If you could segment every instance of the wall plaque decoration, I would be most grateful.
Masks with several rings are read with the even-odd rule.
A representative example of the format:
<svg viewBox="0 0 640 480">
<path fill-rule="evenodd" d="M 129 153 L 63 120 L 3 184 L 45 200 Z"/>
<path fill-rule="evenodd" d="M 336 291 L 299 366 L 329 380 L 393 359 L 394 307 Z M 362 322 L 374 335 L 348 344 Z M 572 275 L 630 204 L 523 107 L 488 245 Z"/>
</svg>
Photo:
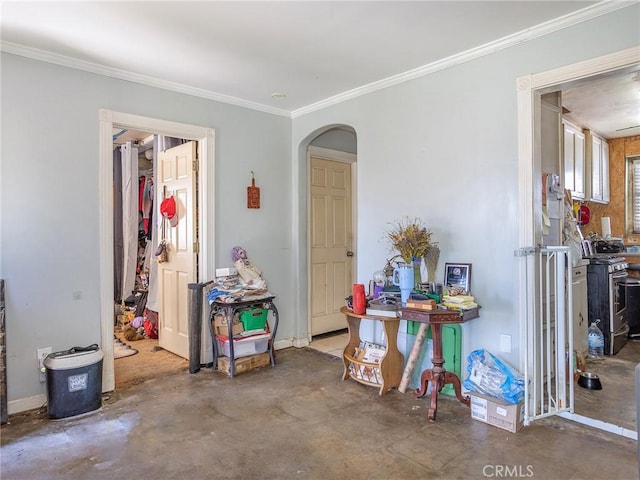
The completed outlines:
<svg viewBox="0 0 640 480">
<path fill-rule="evenodd" d="M 255 186 L 255 180 L 254 173 L 255 172 L 251 171 L 252 177 L 251 186 L 247 187 L 247 208 L 251 208 L 260 209 L 260 188 Z"/>
</svg>

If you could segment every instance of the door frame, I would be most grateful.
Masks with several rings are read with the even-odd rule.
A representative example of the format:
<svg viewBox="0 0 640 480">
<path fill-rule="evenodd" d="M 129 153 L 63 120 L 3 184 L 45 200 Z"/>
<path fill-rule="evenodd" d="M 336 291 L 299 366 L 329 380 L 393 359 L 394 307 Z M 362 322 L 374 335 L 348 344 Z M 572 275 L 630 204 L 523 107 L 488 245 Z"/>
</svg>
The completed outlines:
<svg viewBox="0 0 640 480">
<path fill-rule="evenodd" d="M 198 141 L 199 168 L 197 185 L 198 194 L 199 254 L 198 279 L 209 279 L 210 272 L 215 271 L 215 257 L 208 252 L 215 252 L 215 235 L 209 235 L 209 226 L 215 225 L 215 195 L 209 191 L 209 185 L 215 186 L 215 129 L 179 123 L 104 109 L 98 111 L 99 129 L 99 145 L 98 184 L 99 204 L 98 208 L 99 226 L 99 275 L 101 348 L 104 353 L 102 383 L 102 391 L 106 392 L 115 389 L 115 380 L 113 346 L 114 325 L 113 278 L 113 243 L 114 239 L 113 224 L 113 126 L 129 129 L 141 130 L 163 135 Z"/>
<path fill-rule="evenodd" d="M 312 339 L 311 328 L 311 318 L 312 314 L 311 309 L 313 304 L 312 299 L 311 277 L 312 271 L 311 244 L 312 240 L 311 203 L 311 156 L 320 157 L 332 161 L 351 164 L 351 194 L 352 234 L 353 238 L 352 243 L 352 248 L 354 252 L 352 274 L 352 284 L 357 276 L 357 259 L 358 255 L 357 248 L 357 189 L 357 154 L 350 153 L 326 148 L 309 145 L 307 148 L 307 250 L 307 282 L 308 287 L 307 296 L 307 341 L 310 343 Z"/>
<path fill-rule="evenodd" d="M 518 140 L 519 230 L 518 234 L 520 250 L 536 246 L 540 233 L 541 224 L 537 219 L 542 217 L 541 203 L 536 201 L 536 187 L 541 174 L 539 139 L 534 136 L 538 128 L 541 94 L 560 89 L 563 84 L 623 69 L 640 63 L 640 45 L 610 54 L 536 74 L 529 74 L 516 79 L 518 114 Z M 518 280 L 518 315 L 520 319 L 519 332 L 525 332 L 534 321 L 533 306 L 536 296 L 527 291 L 527 284 L 533 285 L 533 271 L 526 268 L 526 262 L 522 261 L 519 263 Z M 629 431 L 618 426 L 572 413 L 562 413 L 561 416 L 590 426 L 631 438 L 637 438 L 637 433 Z M 527 361 L 528 349 L 524 335 L 520 335 L 520 367 L 523 372 Z"/>
</svg>

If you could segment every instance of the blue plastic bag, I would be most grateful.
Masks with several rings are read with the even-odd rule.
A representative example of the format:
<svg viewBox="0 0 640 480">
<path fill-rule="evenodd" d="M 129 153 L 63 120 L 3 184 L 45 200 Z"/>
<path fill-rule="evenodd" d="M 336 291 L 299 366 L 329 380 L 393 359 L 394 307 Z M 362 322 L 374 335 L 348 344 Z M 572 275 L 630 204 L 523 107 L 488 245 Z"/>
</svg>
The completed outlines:
<svg viewBox="0 0 640 480">
<path fill-rule="evenodd" d="M 469 391 L 473 391 L 501 399 L 510 404 L 518 404 L 524 399 L 524 379 L 522 375 L 514 369 L 489 352 L 483 349 L 472 351 L 467 358 L 468 362 L 467 370 L 468 376 L 463 382 L 464 388 Z"/>
</svg>

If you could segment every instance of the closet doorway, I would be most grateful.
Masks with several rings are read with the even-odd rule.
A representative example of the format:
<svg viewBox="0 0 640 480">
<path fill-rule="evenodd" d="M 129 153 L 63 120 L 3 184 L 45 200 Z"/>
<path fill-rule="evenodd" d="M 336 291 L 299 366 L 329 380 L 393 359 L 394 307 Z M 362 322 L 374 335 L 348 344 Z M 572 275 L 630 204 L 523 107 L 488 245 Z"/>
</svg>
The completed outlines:
<svg viewBox="0 0 640 480">
<path fill-rule="evenodd" d="M 208 277 L 213 266 L 209 266 L 205 245 L 214 248 L 207 240 L 208 211 L 212 201 L 207 185 L 213 178 L 214 130 L 115 112 L 100 110 L 100 215 L 102 231 L 100 236 L 101 300 L 101 341 L 105 356 L 103 364 L 103 391 L 111 391 L 117 386 L 114 354 L 118 327 L 114 311 L 118 280 L 115 270 L 116 261 L 115 248 L 117 219 L 114 215 L 117 197 L 114 193 L 114 148 L 127 138 L 116 139 L 128 133 L 142 138 L 131 139 L 130 146 L 141 147 L 143 158 L 141 170 L 134 169 L 135 188 L 131 188 L 135 210 L 135 255 L 128 254 L 133 259 L 135 280 L 132 294 L 141 293 L 156 280 L 158 285 L 154 300 L 152 288 L 148 288 L 146 305 L 137 314 L 154 307 L 158 315 L 158 343 L 149 347 L 142 344 L 145 340 L 123 341 L 139 352 L 116 362 L 143 363 L 146 355 L 149 368 L 141 367 L 139 374 L 158 375 L 162 356 L 169 358 L 168 369 L 188 369 L 188 356 L 187 285 Z M 165 198 L 175 200 L 175 223 L 165 220 L 165 239 L 168 247 L 169 261 L 153 275 L 155 255 L 161 234 L 160 205 Z M 158 137 L 183 139 L 176 150 L 155 146 L 169 155 L 156 157 L 155 165 L 146 162 L 152 155 L 143 153 L 149 149 L 143 144 Z M 155 203 L 151 210 L 144 209 L 138 218 L 139 208 L 145 204 L 138 202 L 138 197 L 145 200 L 140 177 L 152 180 Z M 212 350 L 204 341 L 200 361 L 205 363 Z M 153 241 L 141 243 L 146 222 Z M 137 300 L 126 296 L 126 286 L 121 293 L 122 299 L 137 307 Z M 185 148 L 198 158 L 197 164 L 183 152 Z M 199 236 L 191 236 L 187 231 L 198 232 Z M 187 187 L 183 185 L 185 176 L 189 178 Z M 185 267 L 184 254 L 190 259 Z M 148 265 L 148 271 L 138 266 Z M 181 338 L 183 347 L 176 340 Z M 181 319 L 180 310 L 185 312 Z"/>
<path fill-rule="evenodd" d="M 192 167 L 195 161 L 196 142 L 133 130 L 114 128 L 114 304 L 116 315 L 114 334 L 115 388 L 120 389 L 141 382 L 151 376 L 186 369 L 188 365 L 188 308 L 186 299 L 188 284 L 196 281 L 195 271 L 197 256 L 194 219 L 197 218 L 194 198 L 197 170 Z"/>
</svg>

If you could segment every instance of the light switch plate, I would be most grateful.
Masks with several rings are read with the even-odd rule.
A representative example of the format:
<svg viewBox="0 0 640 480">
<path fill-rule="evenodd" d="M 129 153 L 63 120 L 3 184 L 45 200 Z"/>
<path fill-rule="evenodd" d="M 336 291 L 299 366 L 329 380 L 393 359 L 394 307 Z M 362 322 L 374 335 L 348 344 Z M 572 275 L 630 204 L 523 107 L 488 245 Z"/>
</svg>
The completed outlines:
<svg viewBox="0 0 640 480">
<path fill-rule="evenodd" d="M 500 351 L 506 353 L 511 353 L 511 335 L 501 334 L 500 337 Z"/>
</svg>

